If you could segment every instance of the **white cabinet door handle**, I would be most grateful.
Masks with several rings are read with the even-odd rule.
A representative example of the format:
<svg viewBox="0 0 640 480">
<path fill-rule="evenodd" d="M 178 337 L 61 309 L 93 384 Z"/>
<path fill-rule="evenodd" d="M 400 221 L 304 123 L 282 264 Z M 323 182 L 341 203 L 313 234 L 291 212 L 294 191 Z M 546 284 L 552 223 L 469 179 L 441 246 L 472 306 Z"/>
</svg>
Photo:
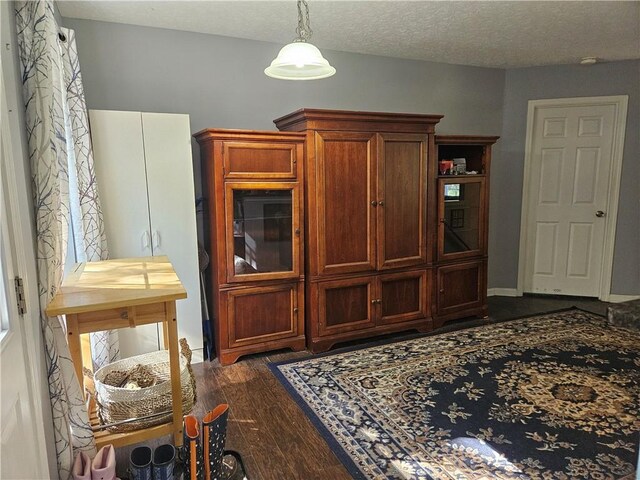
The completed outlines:
<svg viewBox="0 0 640 480">
<path fill-rule="evenodd" d="M 158 231 L 154 231 L 152 235 L 153 243 L 153 247 L 155 248 L 159 248 L 161 240 L 160 235 Z"/>
<path fill-rule="evenodd" d="M 150 246 L 150 239 L 149 232 L 147 231 L 145 231 L 142 235 L 141 239 L 142 243 L 142 249 L 144 250 L 149 248 Z"/>
</svg>

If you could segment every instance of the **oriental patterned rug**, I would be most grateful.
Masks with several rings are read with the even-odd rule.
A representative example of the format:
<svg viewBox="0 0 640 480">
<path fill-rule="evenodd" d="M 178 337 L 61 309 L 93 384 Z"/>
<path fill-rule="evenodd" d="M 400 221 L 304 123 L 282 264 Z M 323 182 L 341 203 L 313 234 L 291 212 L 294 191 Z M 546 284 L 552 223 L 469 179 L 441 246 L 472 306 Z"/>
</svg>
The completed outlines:
<svg viewBox="0 0 640 480">
<path fill-rule="evenodd" d="M 640 335 L 634 331 L 612 327 L 600 316 L 575 309 L 465 330 L 271 365 L 273 371 L 308 415 L 355 479 L 608 479 L 635 478 L 640 428 Z"/>
</svg>

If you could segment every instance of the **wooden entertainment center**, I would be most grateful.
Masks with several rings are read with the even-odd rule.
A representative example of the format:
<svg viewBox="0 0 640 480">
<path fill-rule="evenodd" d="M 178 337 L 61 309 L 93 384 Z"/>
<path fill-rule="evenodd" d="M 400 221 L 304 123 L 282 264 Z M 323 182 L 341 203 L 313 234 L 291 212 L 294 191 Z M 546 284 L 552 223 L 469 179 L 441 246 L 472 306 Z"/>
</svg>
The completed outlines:
<svg viewBox="0 0 640 480">
<path fill-rule="evenodd" d="M 435 136 L 435 127 L 443 115 L 429 115 L 302 109 L 273 121 L 280 132 L 209 129 L 194 134 L 200 145 L 209 203 L 208 223 L 212 264 L 210 283 L 217 352 L 222 365 L 233 363 L 242 355 L 287 347 L 322 352 L 341 342 L 405 330 L 431 331 L 449 320 L 474 315 L 487 316 L 486 291 L 488 200 L 491 146 L 499 137 Z M 438 160 L 465 158 L 467 174 L 440 174 Z"/>
</svg>

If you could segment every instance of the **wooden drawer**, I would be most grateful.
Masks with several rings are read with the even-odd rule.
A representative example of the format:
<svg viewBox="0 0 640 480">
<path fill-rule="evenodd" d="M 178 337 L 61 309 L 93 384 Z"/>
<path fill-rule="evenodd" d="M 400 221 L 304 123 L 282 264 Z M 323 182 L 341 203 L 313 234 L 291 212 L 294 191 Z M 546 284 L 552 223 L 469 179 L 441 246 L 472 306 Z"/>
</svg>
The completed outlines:
<svg viewBox="0 0 640 480">
<path fill-rule="evenodd" d="M 298 175 L 298 164 L 302 161 L 304 149 L 303 143 L 267 142 L 254 142 L 224 141 L 223 145 L 224 177 L 228 179 L 296 179 Z"/>
<path fill-rule="evenodd" d="M 81 313 L 77 315 L 78 329 L 80 334 L 98 331 L 140 326 L 164 321 L 165 317 L 165 303 L 156 303 L 129 307 L 103 310 Z"/>
</svg>

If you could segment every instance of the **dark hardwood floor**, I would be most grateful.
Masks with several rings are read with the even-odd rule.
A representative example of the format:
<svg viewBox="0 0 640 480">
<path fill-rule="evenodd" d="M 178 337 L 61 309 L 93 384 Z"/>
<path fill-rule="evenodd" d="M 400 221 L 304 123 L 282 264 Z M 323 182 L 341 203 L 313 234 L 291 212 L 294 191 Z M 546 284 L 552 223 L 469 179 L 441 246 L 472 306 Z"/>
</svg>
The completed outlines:
<svg viewBox="0 0 640 480">
<path fill-rule="evenodd" d="M 230 409 L 226 448 L 241 452 L 250 480 L 290 479 L 311 480 L 339 480 L 352 478 L 309 420 L 269 370 L 267 363 L 306 357 L 311 354 L 303 352 L 279 351 L 245 357 L 235 364 L 227 367 L 221 367 L 217 361 L 193 365 L 197 381 L 198 397 L 194 413 L 199 417 L 220 403 L 229 403 Z M 434 334 L 493 323 L 567 308 L 574 306 L 599 314 L 605 314 L 607 304 L 594 299 L 529 295 L 522 297 L 489 297 L 489 319 L 470 318 L 448 323 Z M 128 457 L 131 448 L 119 448 L 117 454 L 119 478 L 127 478 Z M 396 334 L 382 338 L 402 340 L 416 335 Z M 171 441 L 169 436 L 149 444 L 153 446 Z M 371 344 L 369 340 L 348 343 L 348 346 Z"/>
</svg>

